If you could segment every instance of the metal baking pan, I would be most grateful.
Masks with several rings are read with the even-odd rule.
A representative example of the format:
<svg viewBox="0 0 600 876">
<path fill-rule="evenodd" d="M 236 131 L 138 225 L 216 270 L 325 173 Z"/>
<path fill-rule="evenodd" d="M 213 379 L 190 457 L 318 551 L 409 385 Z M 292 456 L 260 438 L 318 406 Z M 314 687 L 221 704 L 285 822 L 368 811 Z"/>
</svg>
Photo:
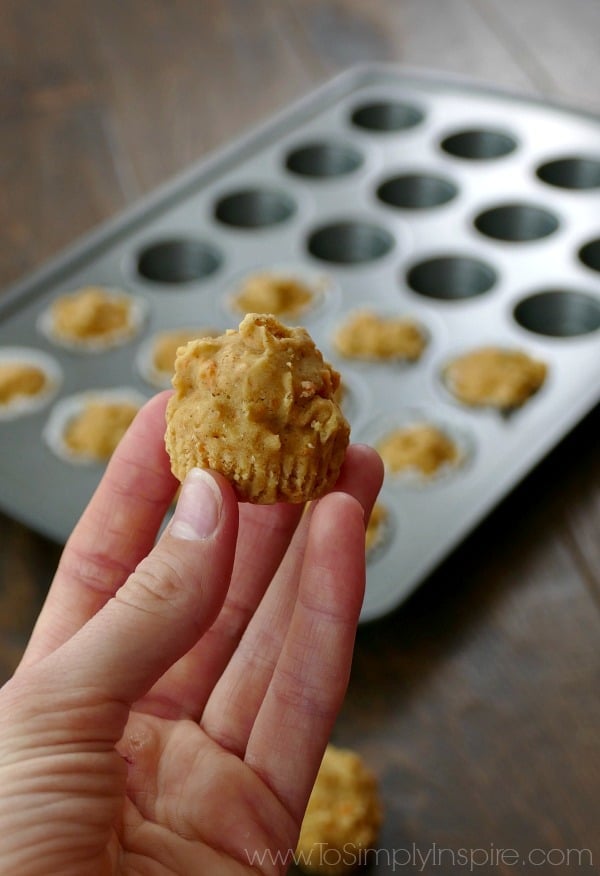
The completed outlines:
<svg viewBox="0 0 600 876">
<path fill-rule="evenodd" d="M 194 167 L 3 295 L 0 301 L 0 350 L 24 346 L 50 358 L 63 377 L 54 396 L 24 416 L 0 420 L 0 504 L 5 512 L 59 541 L 65 540 L 99 480 L 102 467 L 73 465 L 51 451 L 43 436 L 56 405 L 85 390 L 128 387 L 148 398 L 156 391 L 139 370 L 140 348 L 156 330 L 187 324 L 230 328 L 240 320 L 229 308 L 232 290 L 243 275 L 277 266 L 322 278 L 325 291 L 319 306 L 302 319 L 326 357 L 342 371 L 354 441 L 376 441 L 385 430 L 410 418 L 415 409 L 459 436 L 468 450 L 465 464 L 427 482 L 386 476 L 381 498 L 390 512 L 386 539 L 369 557 L 367 590 L 361 620 L 372 620 L 396 607 L 571 428 L 595 405 L 600 397 L 600 120 L 590 115 L 439 75 L 375 65 L 349 70 L 217 154 Z M 94 355 L 58 347 L 40 329 L 40 316 L 56 296 L 89 284 L 121 288 L 145 301 L 144 328 L 131 343 Z M 541 390 L 511 416 L 464 406 L 450 396 L 440 376 L 445 363 L 456 354 L 484 343 L 522 349 L 548 364 L 548 377 Z M 430 341 L 421 360 L 408 366 L 341 360 L 331 343 L 335 329 L 349 312 L 361 307 L 412 316 L 424 326 Z"/>
</svg>

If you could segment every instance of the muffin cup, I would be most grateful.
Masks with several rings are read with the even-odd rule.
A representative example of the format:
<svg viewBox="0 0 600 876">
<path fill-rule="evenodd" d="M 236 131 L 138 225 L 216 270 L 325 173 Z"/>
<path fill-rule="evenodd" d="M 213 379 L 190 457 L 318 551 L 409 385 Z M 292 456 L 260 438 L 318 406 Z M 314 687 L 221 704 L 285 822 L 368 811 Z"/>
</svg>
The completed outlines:
<svg viewBox="0 0 600 876">
<path fill-rule="evenodd" d="M 36 349 L 15 346 L 0 348 L 0 365 L 4 363 L 20 363 L 38 368 L 44 373 L 46 380 L 45 384 L 39 392 L 33 395 L 18 395 L 5 403 L 0 403 L 0 421 L 12 420 L 41 410 L 53 399 L 60 388 L 63 379 L 62 370 L 56 361 L 50 356 Z"/>
<path fill-rule="evenodd" d="M 55 455 L 64 461 L 76 466 L 105 466 L 108 461 L 92 455 L 75 453 L 65 441 L 65 433 L 68 426 L 74 420 L 83 412 L 88 404 L 95 402 L 124 403 L 131 404 L 140 408 L 147 399 L 136 390 L 129 387 L 121 387 L 86 391 L 61 398 L 53 407 L 43 432 L 43 437 L 46 443 Z"/>
<path fill-rule="evenodd" d="M 97 287 L 108 297 L 113 299 L 126 298 L 129 304 L 129 318 L 127 326 L 111 332 L 102 337 L 80 338 L 67 336 L 56 331 L 54 324 L 52 312 L 52 304 L 40 313 L 37 323 L 37 329 L 48 341 L 59 346 L 72 351 L 92 354 L 101 353 L 112 348 L 125 345 L 134 340 L 141 330 L 146 320 L 148 312 L 148 306 L 145 300 L 138 296 L 134 296 L 120 289 L 104 287 Z M 79 289 L 72 292 L 66 292 L 54 299 L 56 301 L 63 297 L 76 294 L 83 289 Z"/>
</svg>

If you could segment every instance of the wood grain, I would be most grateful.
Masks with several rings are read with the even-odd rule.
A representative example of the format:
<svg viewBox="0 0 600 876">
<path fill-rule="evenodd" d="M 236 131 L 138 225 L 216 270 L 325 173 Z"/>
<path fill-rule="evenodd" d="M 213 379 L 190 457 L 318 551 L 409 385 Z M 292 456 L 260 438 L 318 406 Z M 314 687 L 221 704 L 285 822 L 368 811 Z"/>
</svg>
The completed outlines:
<svg viewBox="0 0 600 876">
<path fill-rule="evenodd" d="M 2 0 L 0 20 L 0 287 L 6 286 L 185 167 L 338 72 L 358 62 L 385 61 L 464 75 L 600 113 L 600 5 L 594 0 L 337 0 L 107 0 L 91 5 L 72 0 Z M 599 411 L 595 411 L 533 472 L 399 611 L 359 630 L 352 681 L 333 739 L 361 750 L 380 778 L 386 811 L 379 856 L 369 873 L 390 873 L 395 851 L 401 873 L 465 873 L 464 868 L 406 859 L 414 844 L 424 856 L 436 844 L 452 850 L 513 847 L 525 856 L 531 849 L 588 849 L 594 863 L 543 869 L 520 866 L 521 872 L 599 872 L 598 789 L 600 785 L 600 512 Z M 59 547 L 0 514 L 0 680 L 15 668 L 59 559 Z M 478 865 L 477 873 L 509 873 L 513 868 L 488 865 Z"/>
</svg>

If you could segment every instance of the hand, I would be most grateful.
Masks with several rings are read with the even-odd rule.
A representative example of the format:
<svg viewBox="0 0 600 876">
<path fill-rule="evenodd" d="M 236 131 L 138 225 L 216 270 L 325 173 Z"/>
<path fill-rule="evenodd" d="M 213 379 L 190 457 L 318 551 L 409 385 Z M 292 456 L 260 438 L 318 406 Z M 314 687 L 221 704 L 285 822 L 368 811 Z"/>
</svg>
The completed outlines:
<svg viewBox="0 0 600 876">
<path fill-rule="evenodd" d="M 69 540 L 21 665 L 0 693 L 0 872 L 22 876 L 90 876 L 110 874 L 209 876 L 250 873 L 279 874 L 288 869 L 309 793 L 345 691 L 364 586 L 364 524 L 382 480 L 381 462 L 372 449 L 350 446 L 336 490 L 308 507 L 238 505 L 230 485 L 217 474 L 195 471 L 187 478 L 170 524 L 155 545 L 156 535 L 176 488 L 163 445 L 165 392 L 143 407 L 111 460 L 101 484 Z"/>
</svg>

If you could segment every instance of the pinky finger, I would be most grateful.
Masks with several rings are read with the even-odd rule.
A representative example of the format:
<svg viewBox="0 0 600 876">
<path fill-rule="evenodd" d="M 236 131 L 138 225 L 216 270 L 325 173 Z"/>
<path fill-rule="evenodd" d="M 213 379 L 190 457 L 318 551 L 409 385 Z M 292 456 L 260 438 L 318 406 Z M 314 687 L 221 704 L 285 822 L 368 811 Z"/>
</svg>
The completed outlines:
<svg viewBox="0 0 600 876">
<path fill-rule="evenodd" d="M 294 817 L 301 819 L 336 717 L 344 697 L 348 681 L 356 630 L 365 584 L 364 518 L 361 503 L 347 494 L 335 492 L 318 501 L 312 518 L 296 604 L 274 673 L 249 738 L 245 758 L 246 762 L 271 788 Z"/>
</svg>

